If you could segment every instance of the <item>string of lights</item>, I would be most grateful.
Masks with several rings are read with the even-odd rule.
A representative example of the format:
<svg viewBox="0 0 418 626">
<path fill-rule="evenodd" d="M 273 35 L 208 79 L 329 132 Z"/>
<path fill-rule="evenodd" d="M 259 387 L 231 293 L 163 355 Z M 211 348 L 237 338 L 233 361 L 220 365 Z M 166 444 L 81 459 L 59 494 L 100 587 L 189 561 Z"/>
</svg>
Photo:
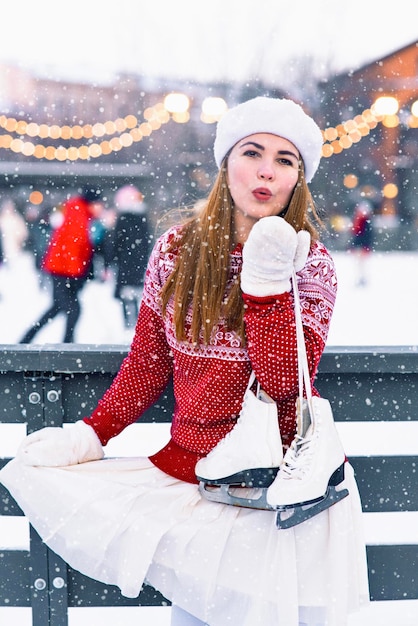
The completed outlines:
<svg viewBox="0 0 418 626">
<path fill-rule="evenodd" d="M 161 102 L 153 107 L 147 108 L 144 112 L 145 122 L 139 123 L 135 115 L 128 115 L 124 118 L 100 123 L 70 126 L 65 126 L 30 123 L 0 115 L 0 126 L 9 132 L 0 135 L 0 148 L 9 149 L 14 152 L 41 159 L 64 161 L 86 160 L 119 151 L 148 136 L 170 120 L 170 115 Z M 33 137 L 56 139 L 74 140 L 98 138 L 119 133 L 117 136 L 98 142 L 91 142 L 80 145 L 62 146 L 45 145 L 41 143 L 35 143 L 29 140 L 22 139 L 22 135 Z M 9 133 L 14 133 L 17 137 Z"/>
<path fill-rule="evenodd" d="M 322 156 L 328 158 L 335 154 L 339 154 L 344 150 L 349 149 L 353 144 L 358 143 L 361 139 L 369 134 L 371 129 L 373 129 L 377 126 L 378 122 L 383 120 L 384 115 L 377 115 L 370 109 L 365 109 L 362 114 L 356 116 L 352 119 L 345 122 L 334 127 L 328 127 L 323 131 L 324 143 L 322 149 Z"/>
<path fill-rule="evenodd" d="M 172 119 L 178 123 L 187 123 L 190 119 L 188 98 L 182 94 L 169 94 L 164 101 L 146 109 L 143 114 L 145 121 L 140 123 L 135 115 L 129 114 L 123 118 L 90 124 L 78 125 L 38 124 L 0 115 L 0 127 L 8 132 L 0 135 L 0 149 L 5 149 L 31 157 L 50 160 L 68 161 L 95 159 L 108 154 L 122 150 L 150 135 Z M 388 127 L 399 123 L 398 115 L 379 113 L 378 107 L 372 106 L 353 118 L 333 127 L 328 127 L 322 131 L 324 140 L 321 156 L 328 158 L 350 148 L 364 137 L 381 122 Z M 202 108 L 201 120 L 206 123 L 212 123 L 218 121 L 227 108 L 225 102 L 219 98 L 209 98 Z M 59 146 L 36 143 L 24 137 L 43 139 L 85 141 L 81 145 Z M 212 104 L 212 112 L 207 111 Z M 107 139 L 103 137 L 114 135 Z"/>
</svg>

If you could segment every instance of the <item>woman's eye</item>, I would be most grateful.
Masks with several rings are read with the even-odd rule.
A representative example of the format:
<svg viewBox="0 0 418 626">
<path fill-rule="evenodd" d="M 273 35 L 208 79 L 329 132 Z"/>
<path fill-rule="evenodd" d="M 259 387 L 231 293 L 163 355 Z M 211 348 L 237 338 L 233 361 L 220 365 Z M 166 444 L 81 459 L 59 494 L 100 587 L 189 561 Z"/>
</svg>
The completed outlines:
<svg viewBox="0 0 418 626">
<path fill-rule="evenodd" d="M 254 150 L 250 149 L 252 150 L 247 150 L 244 152 L 244 156 L 249 156 L 253 157 L 258 155 L 259 153 L 255 150 Z"/>
</svg>

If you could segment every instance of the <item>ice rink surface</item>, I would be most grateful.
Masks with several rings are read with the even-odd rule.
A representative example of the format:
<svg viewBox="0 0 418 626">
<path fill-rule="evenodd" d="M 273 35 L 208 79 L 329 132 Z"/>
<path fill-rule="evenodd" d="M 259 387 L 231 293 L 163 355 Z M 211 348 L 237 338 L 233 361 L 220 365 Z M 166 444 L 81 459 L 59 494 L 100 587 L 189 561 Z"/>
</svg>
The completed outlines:
<svg viewBox="0 0 418 626">
<path fill-rule="evenodd" d="M 328 345 L 355 346 L 418 345 L 418 252 L 386 252 L 372 253 L 366 260 L 362 273 L 366 278 L 365 285 L 358 284 L 360 274 L 358 258 L 353 254 L 345 252 L 332 253 L 336 263 L 339 287 L 337 299 L 328 339 Z M 41 287 L 30 253 L 22 253 L 0 268 L 0 344 L 12 344 L 18 342 L 26 330 L 50 306 L 50 291 L 48 285 Z M 76 343 L 130 344 L 133 332 L 124 328 L 121 305 L 113 296 L 114 283 L 112 279 L 105 282 L 95 280 L 88 282 L 81 293 L 82 314 L 76 332 Z M 64 319 L 58 318 L 39 332 L 35 343 L 58 343 L 62 340 Z"/>
</svg>

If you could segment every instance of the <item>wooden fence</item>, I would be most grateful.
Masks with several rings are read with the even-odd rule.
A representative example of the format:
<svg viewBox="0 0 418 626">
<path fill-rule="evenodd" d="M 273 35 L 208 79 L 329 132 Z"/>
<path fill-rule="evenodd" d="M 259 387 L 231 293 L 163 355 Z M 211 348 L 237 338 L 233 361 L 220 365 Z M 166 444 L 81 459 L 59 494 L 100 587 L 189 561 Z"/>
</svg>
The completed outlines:
<svg viewBox="0 0 418 626">
<path fill-rule="evenodd" d="M 325 350 L 316 384 L 322 396 L 329 398 L 346 451 L 355 470 L 360 491 L 364 515 L 371 597 L 372 601 L 411 601 L 415 608 L 418 597 L 418 492 L 417 484 L 418 458 L 418 351 L 410 347 L 390 348 L 381 347 L 343 348 L 334 347 Z M 114 377 L 127 350 L 125 346 L 66 345 L 2 346 L 0 359 L 0 467 L 14 455 L 13 449 L 26 433 L 47 426 L 59 426 L 89 414 Z M 167 601 L 151 587 L 145 586 L 137 599 L 124 598 L 115 587 L 105 586 L 74 571 L 44 545 L 31 528 L 27 546 L 7 548 L 2 539 L 0 550 L 0 607 L 31 607 L 33 626 L 67 626 L 68 608 L 167 605 Z M 172 397 L 169 389 L 138 423 L 138 427 L 155 422 L 168 424 L 171 418 Z M 0 487 L 0 521 L 14 525 L 22 521 L 22 512 L 4 488 Z M 12 434 L 7 441 L 3 433 L 6 426 Z M 12 450 L 4 452 L 9 440 Z"/>
</svg>

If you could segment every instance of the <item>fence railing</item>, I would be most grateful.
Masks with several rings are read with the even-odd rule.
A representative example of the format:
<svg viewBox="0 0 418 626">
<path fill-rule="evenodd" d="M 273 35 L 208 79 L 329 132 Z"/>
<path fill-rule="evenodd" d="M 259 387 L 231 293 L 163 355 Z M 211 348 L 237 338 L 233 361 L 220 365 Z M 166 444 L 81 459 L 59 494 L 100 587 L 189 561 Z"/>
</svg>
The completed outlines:
<svg viewBox="0 0 418 626">
<path fill-rule="evenodd" d="M 418 490 L 416 485 L 418 469 L 418 351 L 408 347 L 327 348 L 322 359 L 316 385 L 321 394 L 330 400 L 336 422 L 348 456 L 355 470 L 362 501 L 367 550 L 371 599 L 375 601 L 418 600 Z M 127 350 L 127 346 L 59 345 L 38 346 L 2 346 L 0 353 L 0 466 L 12 457 L 19 441 L 25 434 L 46 426 L 56 426 L 75 421 L 89 414 L 114 377 Z M 36 533 L 30 528 L 30 537 L 20 545 L 8 548 L 2 538 L 0 548 L 0 607 L 32 607 L 32 626 L 65 626 L 68 622 L 68 609 L 77 607 L 166 605 L 167 601 L 151 587 L 145 586 L 136 600 L 123 597 L 116 588 L 92 580 L 73 570 L 43 544 Z M 171 418 L 172 400 L 171 390 L 167 391 L 147 412 L 134 428 L 155 423 L 168 427 Z M 4 488 L 0 487 L 0 519 L 17 529 L 23 513 Z"/>
</svg>

